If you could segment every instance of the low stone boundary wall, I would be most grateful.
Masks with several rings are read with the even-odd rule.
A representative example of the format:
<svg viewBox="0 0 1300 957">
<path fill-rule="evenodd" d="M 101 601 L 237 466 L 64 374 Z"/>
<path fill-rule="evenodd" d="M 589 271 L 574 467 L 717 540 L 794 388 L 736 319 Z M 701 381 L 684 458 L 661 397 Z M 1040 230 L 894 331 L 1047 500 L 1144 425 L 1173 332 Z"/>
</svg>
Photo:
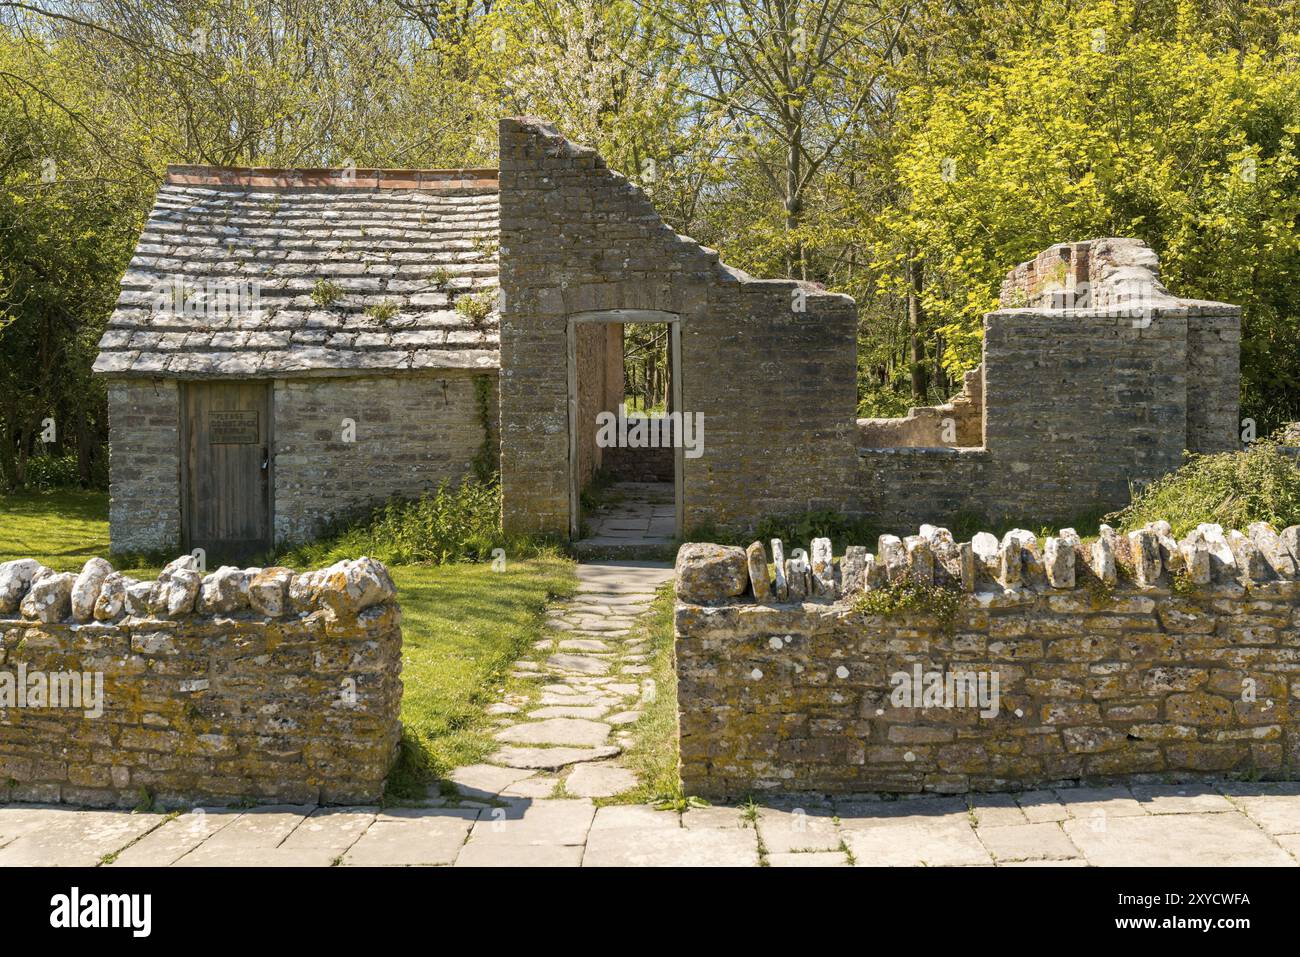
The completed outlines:
<svg viewBox="0 0 1300 957">
<path fill-rule="evenodd" d="M 171 806 L 199 803 L 359 803 L 379 800 L 400 739 L 401 659 L 400 613 L 391 579 L 382 563 L 366 558 L 299 575 L 286 568 L 244 569 L 224 567 L 205 577 L 189 555 L 169 564 L 154 582 L 125 577 L 100 558 L 90 559 L 80 574 L 54 572 L 29 559 L 0 564 L 0 799 L 131 807 L 148 800 Z"/>
<path fill-rule="evenodd" d="M 1253 525 L 1245 533 L 1204 524 L 1179 542 L 1161 522 L 1125 535 L 1103 526 L 1098 540 L 1085 543 L 1069 528 L 1043 541 L 1023 529 L 958 544 L 946 530 L 927 526 L 905 540 L 883 535 L 874 554 L 854 545 L 833 562 L 829 540 L 814 540 L 810 555 L 784 556 L 782 543 L 774 540 L 775 576 L 760 542 L 743 549 L 704 544 L 684 544 L 677 559 L 676 645 L 682 782 L 688 794 L 736 798 L 762 791 L 845 793 L 1003 791 L 1085 782 L 1187 781 L 1226 776 L 1300 777 L 1300 616 L 1300 529 Z"/>
</svg>

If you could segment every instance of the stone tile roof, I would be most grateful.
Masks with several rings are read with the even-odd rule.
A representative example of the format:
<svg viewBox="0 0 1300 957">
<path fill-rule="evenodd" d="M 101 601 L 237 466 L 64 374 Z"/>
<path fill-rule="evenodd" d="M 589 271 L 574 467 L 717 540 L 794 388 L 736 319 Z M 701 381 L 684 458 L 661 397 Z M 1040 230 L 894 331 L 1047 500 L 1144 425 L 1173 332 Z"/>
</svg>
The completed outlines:
<svg viewBox="0 0 1300 957">
<path fill-rule="evenodd" d="M 496 369 L 499 365 L 497 293 L 499 200 L 496 170 L 281 170 L 172 166 L 169 170 L 128 268 L 94 368 L 103 375 L 184 378 L 231 378 L 353 374 L 367 370 Z"/>
</svg>

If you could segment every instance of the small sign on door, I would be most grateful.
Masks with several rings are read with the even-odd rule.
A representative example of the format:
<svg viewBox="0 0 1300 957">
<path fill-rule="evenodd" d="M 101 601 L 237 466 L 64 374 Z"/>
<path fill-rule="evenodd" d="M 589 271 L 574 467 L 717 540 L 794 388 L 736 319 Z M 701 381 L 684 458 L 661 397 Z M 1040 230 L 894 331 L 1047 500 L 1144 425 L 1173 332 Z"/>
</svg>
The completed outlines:
<svg viewBox="0 0 1300 957">
<path fill-rule="evenodd" d="M 208 411 L 208 440 L 210 445 L 227 444 L 256 444 L 259 440 L 259 413 L 255 410 L 250 411 Z"/>
</svg>

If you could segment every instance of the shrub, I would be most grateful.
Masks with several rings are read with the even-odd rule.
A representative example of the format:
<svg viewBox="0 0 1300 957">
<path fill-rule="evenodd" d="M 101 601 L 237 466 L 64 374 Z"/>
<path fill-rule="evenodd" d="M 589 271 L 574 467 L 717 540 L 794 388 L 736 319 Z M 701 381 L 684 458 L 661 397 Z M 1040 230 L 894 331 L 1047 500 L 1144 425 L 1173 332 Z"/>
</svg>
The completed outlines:
<svg viewBox="0 0 1300 957">
<path fill-rule="evenodd" d="M 1300 523 L 1300 471 L 1294 459 L 1283 453 L 1271 441 L 1259 441 L 1244 451 L 1202 455 L 1190 454 L 1179 469 L 1155 481 L 1137 494 L 1129 506 L 1106 517 L 1110 523 L 1125 529 L 1139 528 L 1150 522 L 1162 519 L 1169 522 L 1176 536 L 1183 536 L 1201 523 L 1216 523 L 1228 528 L 1243 529 L 1252 522 L 1267 521 L 1280 528 Z"/>
<path fill-rule="evenodd" d="M 504 547 L 512 559 L 551 550 L 551 543 L 544 539 L 507 540 L 500 529 L 500 489 L 498 483 L 467 480 L 456 486 L 446 482 L 417 499 L 394 499 L 371 510 L 365 518 L 340 527 L 315 542 L 296 547 L 278 559 L 291 567 L 320 567 L 342 559 L 367 555 L 391 565 L 435 565 L 455 562 L 490 560 L 494 549 Z"/>
</svg>

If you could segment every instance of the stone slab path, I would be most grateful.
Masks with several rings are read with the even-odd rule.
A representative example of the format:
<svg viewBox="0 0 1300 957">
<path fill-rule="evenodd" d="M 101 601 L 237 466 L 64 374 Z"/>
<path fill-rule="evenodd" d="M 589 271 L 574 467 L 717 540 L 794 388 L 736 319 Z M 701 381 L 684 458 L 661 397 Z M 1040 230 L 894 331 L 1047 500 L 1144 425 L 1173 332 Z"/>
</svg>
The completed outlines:
<svg viewBox="0 0 1300 957">
<path fill-rule="evenodd" d="M 613 546 L 671 546 L 676 535 L 674 487 L 672 483 L 644 482 L 614 482 L 604 493 L 607 500 L 595 508 L 586 517 L 589 534 L 581 543 L 589 548 Z"/>
<path fill-rule="evenodd" d="M 489 805 L 396 808 L 272 806 L 247 810 L 197 809 L 177 816 L 32 805 L 0 806 L 0 866 L 60 865 L 93 866 L 768 866 L 780 867 L 862 866 L 1296 866 L 1300 848 L 1300 784 L 1242 784 L 1051 790 L 1018 795 L 919 798 L 888 801 L 773 804 L 751 808 L 702 806 L 680 813 L 636 805 L 595 806 L 589 798 L 497 797 Z M 482 790 L 508 790 L 521 772 L 502 772 L 492 787 L 481 777 Z"/>
<path fill-rule="evenodd" d="M 1300 856 L 1300 784 L 1237 784 L 1057 789 L 1018 794 L 863 801 L 775 800 L 751 807 L 693 807 L 681 813 L 632 804 L 598 806 L 592 801 L 634 788 L 637 778 L 620 760 L 643 701 L 656 690 L 649 681 L 648 649 L 633 628 L 672 569 L 651 563 L 611 562 L 579 565 L 577 595 L 550 612 L 549 635 L 515 665 L 515 674 L 530 690 L 495 702 L 500 746 L 485 763 L 460 768 L 418 808 L 271 806 L 245 810 L 196 808 L 178 815 L 17 804 L 0 806 L 0 866 L 798 866 L 1296 866 Z"/>
</svg>

